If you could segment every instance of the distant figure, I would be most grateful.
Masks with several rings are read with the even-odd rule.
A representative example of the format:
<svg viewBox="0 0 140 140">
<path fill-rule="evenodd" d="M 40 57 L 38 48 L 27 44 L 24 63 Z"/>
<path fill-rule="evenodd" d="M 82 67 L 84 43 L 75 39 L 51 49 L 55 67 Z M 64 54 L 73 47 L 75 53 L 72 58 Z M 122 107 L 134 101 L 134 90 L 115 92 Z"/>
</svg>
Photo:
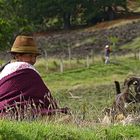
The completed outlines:
<svg viewBox="0 0 140 140">
<path fill-rule="evenodd" d="M 111 53 L 110 47 L 111 46 L 107 45 L 105 47 L 105 64 L 111 63 L 110 62 L 110 51 Z"/>
</svg>

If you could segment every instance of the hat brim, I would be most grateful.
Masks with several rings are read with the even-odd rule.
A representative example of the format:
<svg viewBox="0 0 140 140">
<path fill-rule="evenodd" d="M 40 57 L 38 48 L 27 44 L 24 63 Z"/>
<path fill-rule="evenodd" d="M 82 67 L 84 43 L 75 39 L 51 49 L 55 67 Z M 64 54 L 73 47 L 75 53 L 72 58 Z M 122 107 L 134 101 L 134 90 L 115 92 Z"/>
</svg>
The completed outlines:
<svg viewBox="0 0 140 140">
<path fill-rule="evenodd" d="M 14 54 L 32 54 L 41 55 L 41 53 L 39 52 L 26 52 L 14 51 L 7 51 L 7 53 Z"/>
</svg>

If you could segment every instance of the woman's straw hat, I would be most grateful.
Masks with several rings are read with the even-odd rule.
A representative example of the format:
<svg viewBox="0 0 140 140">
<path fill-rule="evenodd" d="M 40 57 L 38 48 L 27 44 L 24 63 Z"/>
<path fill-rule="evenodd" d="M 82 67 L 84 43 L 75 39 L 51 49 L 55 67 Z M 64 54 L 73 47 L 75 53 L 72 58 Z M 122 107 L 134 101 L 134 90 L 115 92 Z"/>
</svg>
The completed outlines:
<svg viewBox="0 0 140 140">
<path fill-rule="evenodd" d="M 40 55 L 38 54 L 40 54 L 38 49 L 35 43 L 35 41 L 34 41 L 32 36 L 26 36 L 20 35 L 18 36 L 17 36 L 14 42 L 10 52 L 13 53 L 32 53 Z"/>
</svg>

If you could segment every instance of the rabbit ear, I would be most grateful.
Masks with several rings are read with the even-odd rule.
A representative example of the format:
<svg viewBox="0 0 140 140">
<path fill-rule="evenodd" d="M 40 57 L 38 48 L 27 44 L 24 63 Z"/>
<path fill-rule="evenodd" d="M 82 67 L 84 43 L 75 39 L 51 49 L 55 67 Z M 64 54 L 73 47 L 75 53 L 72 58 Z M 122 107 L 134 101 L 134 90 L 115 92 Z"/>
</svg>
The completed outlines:
<svg viewBox="0 0 140 140">
<path fill-rule="evenodd" d="M 116 89 L 116 93 L 119 94 L 121 93 L 120 85 L 119 81 L 114 81 Z"/>
</svg>

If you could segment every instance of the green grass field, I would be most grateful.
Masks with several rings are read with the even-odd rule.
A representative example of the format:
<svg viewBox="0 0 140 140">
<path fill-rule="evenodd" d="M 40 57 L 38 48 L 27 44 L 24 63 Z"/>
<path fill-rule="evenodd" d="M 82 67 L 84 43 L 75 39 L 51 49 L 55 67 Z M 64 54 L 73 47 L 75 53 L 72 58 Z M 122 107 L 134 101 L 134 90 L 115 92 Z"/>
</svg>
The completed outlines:
<svg viewBox="0 0 140 140">
<path fill-rule="evenodd" d="M 101 112 L 104 108 L 105 107 L 110 107 L 114 99 L 115 91 L 114 81 L 117 80 L 121 82 L 121 85 L 123 85 L 123 81 L 128 77 L 134 75 L 139 76 L 140 72 L 139 70 L 140 68 L 140 61 L 139 59 L 135 59 L 133 55 L 126 55 L 128 56 L 115 58 L 112 56 L 111 62 L 109 65 L 105 65 L 102 61 L 96 61 L 88 68 L 83 66 L 80 69 L 77 63 L 77 68 L 73 69 L 68 69 L 62 73 L 60 72 L 48 72 L 50 73 L 45 72 L 39 64 L 36 65 L 36 67 L 41 74 L 46 84 L 50 89 L 55 98 L 57 99 L 61 107 L 62 106 L 67 106 L 81 118 L 82 118 L 84 114 L 85 119 L 91 119 L 95 118 L 96 120 L 100 115 L 101 117 Z"/>
<path fill-rule="evenodd" d="M 140 129 L 139 125 L 129 125 L 125 126 L 119 125 L 114 126 L 113 124 L 108 126 L 101 124 L 99 120 L 103 118 L 102 110 L 106 107 L 110 107 L 112 104 L 115 95 L 114 80 L 118 80 L 122 83 L 127 76 L 135 75 L 140 76 L 140 59 L 135 59 L 133 55 L 126 55 L 128 56 L 111 57 L 111 64 L 105 65 L 101 59 L 97 60 L 87 68 L 85 65 L 80 66 L 76 65 L 78 67 L 67 68 L 63 73 L 59 72 L 56 67 L 51 71 L 46 71 L 45 63 L 40 60 L 38 62 L 35 66 L 40 73 L 43 79 L 46 84 L 51 90 L 54 97 L 59 103 L 61 107 L 66 106 L 70 108 L 72 113 L 72 121 L 58 121 L 61 120 L 61 116 L 55 119 L 55 121 L 49 121 L 45 118 L 39 118 L 38 120 L 30 121 L 10 121 L 3 119 L 0 122 L 0 140 L 30 140 L 34 139 L 39 140 L 98 140 L 140 140 Z"/>
<path fill-rule="evenodd" d="M 91 128 L 87 128 L 85 127 L 79 128 L 73 125 L 66 124 L 68 125 L 59 124 L 36 122 L 18 122 L 12 121 L 14 122 L 9 121 L 5 121 L 1 120 L 0 123 L 0 140 L 138 140 L 140 139 L 140 135 L 139 130 L 140 130 L 139 126 L 130 126 L 132 125 L 126 126 L 119 126 L 121 125 L 113 126 L 95 126 Z"/>
<path fill-rule="evenodd" d="M 40 73 L 45 83 L 50 89 L 54 97 L 59 103 L 61 107 L 67 106 L 71 109 L 73 120 L 68 122 L 62 121 L 59 122 L 59 118 L 61 121 L 61 116 L 55 118 L 55 121 L 49 121 L 45 118 L 39 118 L 38 120 L 30 121 L 22 121 L 22 122 L 10 120 L 10 121 L 3 119 L 0 122 L 0 140 L 30 140 L 34 139 L 39 140 L 98 140 L 140 140 L 140 135 L 139 133 L 140 127 L 136 125 L 129 125 L 125 126 L 119 125 L 114 126 L 113 124 L 108 126 L 103 125 L 99 122 L 103 117 L 102 110 L 106 107 L 110 107 L 113 101 L 115 93 L 114 80 L 120 81 L 122 85 L 125 78 L 133 75 L 140 76 L 140 60 L 135 58 L 133 54 L 129 55 L 116 57 L 111 56 L 111 64 L 105 65 L 101 59 L 94 60 L 96 61 L 87 68 L 84 64 L 85 61 L 81 60 L 81 63 L 73 61 L 70 68 L 68 67 L 67 62 L 65 62 L 67 67 L 63 73 L 58 71 L 58 65 L 54 66 L 53 71 L 46 71 L 46 64 L 44 60 L 39 60 L 35 66 Z M 50 66 L 53 65 L 51 60 Z"/>
<path fill-rule="evenodd" d="M 47 59 L 47 64 L 45 59 L 39 59 L 35 67 L 39 72 L 45 83 L 51 91 L 54 97 L 59 103 L 61 107 L 67 106 L 71 109 L 72 115 L 72 121 L 61 121 L 61 116 L 57 116 L 50 121 L 46 118 L 38 118 L 37 120 L 29 121 L 19 121 L 0 119 L 0 140 L 140 140 L 140 126 L 138 125 L 111 125 L 107 126 L 100 123 L 100 121 L 103 117 L 102 110 L 106 107 L 110 107 L 114 99 L 115 91 L 114 80 L 120 81 L 123 89 L 123 81 L 128 77 L 133 75 L 140 76 L 140 60 L 135 58 L 133 52 L 132 54 L 117 56 L 111 56 L 111 64 L 105 65 L 103 61 L 100 57 L 95 58 L 93 63 L 90 63 L 90 67 L 86 67 L 85 60 L 72 60 L 70 66 L 68 60 L 64 60 L 64 73 L 60 72 L 59 59 Z M 139 39 L 136 39 L 133 43 L 128 45 L 124 46 L 124 50 L 127 47 L 131 48 L 134 43 L 135 46 L 139 46 Z"/>
</svg>

